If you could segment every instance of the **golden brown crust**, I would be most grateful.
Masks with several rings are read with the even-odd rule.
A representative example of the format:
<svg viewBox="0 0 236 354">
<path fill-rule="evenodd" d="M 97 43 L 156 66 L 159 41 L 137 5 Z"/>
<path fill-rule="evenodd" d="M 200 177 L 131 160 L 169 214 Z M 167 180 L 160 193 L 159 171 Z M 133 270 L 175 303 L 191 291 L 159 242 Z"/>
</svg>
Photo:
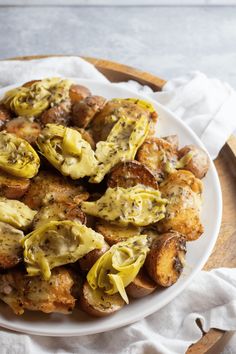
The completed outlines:
<svg viewBox="0 0 236 354">
<path fill-rule="evenodd" d="M 98 113 L 102 110 L 106 102 L 105 98 L 101 96 L 89 96 L 84 99 L 74 104 L 72 108 L 72 120 L 73 124 L 74 124 L 80 128 L 85 128 L 88 126 L 95 116 Z"/>
<path fill-rule="evenodd" d="M 157 238 L 152 244 L 150 251 L 146 257 L 145 266 L 150 277 L 158 284 L 164 287 L 168 287 L 174 284 L 178 279 L 183 269 L 184 263 L 184 259 L 186 251 L 186 241 L 185 237 L 177 232 L 170 232 L 162 235 Z"/>
<path fill-rule="evenodd" d="M 163 180 L 163 179 L 167 173 L 169 166 L 174 165 L 177 160 L 177 154 L 171 143 L 163 139 L 154 137 L 146 139 L 139 149 L 137 155 L 137 160 L 146 166 L 155 175 L 158 180 Z"/>
<path fill-rule="evenodd" d="M 150 294 L 156 290 L 157 286 L 157 285 L 148 275 L 145 269 L 143 268 L 142 267 L 138 274 L 132 282 L 125 288 L 127 295 L 133 298 L 141 298 L 146 296 Z"/>
<path fill-rule="evenodd" d="M 44 125 L 48 124 L 49 123 L 67 125 L 69 121 L 70 117 L 71 109 L 71 102 L 68 100 L 59 104 L 44 111 L 40 118 L 40 122 Z"/>
<path fill-rule="evenodd" d="M 206 175 L 210 165 L 210 161 L 208 156 L 206 152 L 200 148 L 196 146 L 192 145 L 188 145 L 180 149 L 178 153 L 180 159 L 181 158 L 191 152 L 192 156 L 192 157 L 190 161 L 182 168 L 185 170 L 187 170 L 193 173 L 197 178 L 201 179 Z"/>
<path fill-rule="evenodd" d="M 72 104 L 73 104 L 82 100 L 86 98 L 86 97 L 91 95 L 91 94 L 90 90 L 86 87 L 81 85 L 76 84 L 72 84 L 69 91 L 69 96 Z"/>
<path fill-rule="evenodd" d="M 95 249 L 91 251 L 86 255 L 79 260 L 78 262 L 81 270 L 87 272 L 90 270 L 90 269 L 99 258 L 110 248 L 108 244 L 106 243 L 105 243 L 102 249 Z"/>
<path fill-rule="evenodd" d="M 25 178 L 20 178 L 12 176 L 0 170 L 0 195 L 9 199 L 20 199 L 27 191 L 30 185 L 30 180 Z"/>
<path fill-rule="evenodd" d="M 106 242 L 111 246 L 119 242 L 126 241 L 128 238 L 139 235 L 141 232 L 141 228 L 136 226 L 130 225 L 126 226 L 122 226 L 114 224 L 112 224 L 104 220 L 98 220 L 95 226 L 95 230 L 103 235 Z"/>
<path fill-rule="evenodd" d="M 113 295 L 108 295 L 104 293 L 98 299 L 97 295 L 95 298 L 95 292 L 89 285 L 87 281 L 84 284 L 83 288 L 83 292 L 79 302 L 80 307 L 82 310 L 90 315 L 97 317 L 104 317 L 112 314 L 121 309 L 124 305 L 124 301 L 118 293 Z"/>
<path fill-rule="evenodd" d="M 22 117 L 18 117 L 6 123 L 5 130 L 9 133 L 11 133 L 21 138 L 26 140 L 31 144 L 33 145 L 36 141 L 41 131 L 41 129 L 40 124 L 29 119 Z"/>
<path fill-rule="evenodd" d="M 127 162 L 122 162 L 116 165 L 109 173 L 107 183 L 109 187 L 113 188 L 118 187 L 129 188 L 134 186 L 138 184 L 142 184 L 153 188 L 158 190 L 158 183 L 155 177 L 151 171 L 147 167 L 141 163 L 137 161 L 125 161 Z"/>
</svg>

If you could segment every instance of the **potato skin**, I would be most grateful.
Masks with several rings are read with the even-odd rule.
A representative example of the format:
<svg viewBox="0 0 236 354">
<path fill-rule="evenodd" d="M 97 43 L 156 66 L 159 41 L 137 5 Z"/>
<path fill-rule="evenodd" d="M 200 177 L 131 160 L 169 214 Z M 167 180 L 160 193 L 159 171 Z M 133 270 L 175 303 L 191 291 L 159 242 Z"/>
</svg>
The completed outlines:
<svg viewBox="0 0 236 354">
<path fill-rule="evenodd" d="M 142 267 L 138 274 L 133 281 L 125 288 L 127 295 L 133 298 L 141 298 L 146 296 L 150 294 L 156 290 L 157 286 L 157 285 L 148 275 L 145 269 L 143 268 Z"/>
<path fill-rule="evenodd" d="M 27 191 L 30 185 L 30 180 L 25 178 L 18 178 L 10 175 L 2 171 L 0 171 L 0 195 L 9 199 L 20 199 Z"/>
<path fill-rule="evenodd" d="M 171 231 L 160 236 L 153 242 L 150 251 L 147 256 L 145 262 L 145 266 L 150 277 L 158 284 L 164 287 L 168 287 L 174 284 L 178 279 L 183 269 L 184 263 L 184 259 L 186 251 L 186 241 L 185 237 L 177 232 Z"/>
<path fill-rule="evenodd" d="M 41 131 L 41 128 L 39 123 L 32 121 L 29 119 L 22 117 L 18 117 L 6 123 L 5 129 L 6 131 L 26 140 L 31 144 L 34 145 Z"/>
<path fill-rule="evenodd" d="M 158 183 L 155 177 L 151 171 L 144 165 L 137 161 L 125 161 L 127 162 L 122 162 L 116 165 L 111 171 L 108 176 L 107 185 L 112 188 L 119 187 L 127 188 L 132 187 L 138 184 L 142 184 L 153 188 L 158 190 Z"/>
<path fill-rule="evenodd" d="M 192 152 L 192 157 L 190 161 L 182 168 L 193 173 L 197 178 L 201 179 L 206 175 L 210 165 L 209 157 L 205 151 L 198 147 L 193 145 L 188 145 L 180 149 L 178 153 L 180 159 L 181 158 L 187 154 Z"/>
<path fill-rule="evenodd" d="M 86 128 L 94 118 L 95 114 L 99 113 L 103 108 L 106 102 L 105 98 L 101 96 L 89 96 L 84 99 L 74 104 L 72 108 L 72 123 L 80 128 Z"/>
<path fill-rule="evenodd" d="M 86 87 L 81 85 L 76 84 L 72 84 L 69 91 L 69 96 L 72 104 L 73 104 L 82 100 L 86 98 L 86 97 L 91 95 L 91 91 Z"/>
<path fill-rule="evenodd" d="M 85 272 L 88 272 L 90 269 L 99 258 L 110 248 L 108 244 L 106 243 L 105 243 L 102 249 L 95 249 L 91 251 L 86 255 L 79 260 L 78 262 L 81 270 Z"/>
<path fill-rule="evenodd" d="M 121 309 L 124 305 L 124 301 L 118 293 L 113 295 L 108 295 L 104 293 L 103 296 L 107 301 L 107 306 L 102 305 L 104 304 L 99 303 L 97 298 L 94 298 L 93 292 L 95 291 L 90 287 L 90 286 L 87 281 L 86 281 L 83 286 L 83 290 L 82 297 L 81 295 L 79 302 L 80 309 L 92 316 L 97 317 L 105 317 L 112 314 Z"/>
<path fill-rule="evenodd" d="M 45 125 L 49 123 L 65 125 L 69 124 L 68 123 L 70 118 L 71 108 L 71 104 L 69 100 L 67 100 L 55 106 L 50 108 L 43 112 L 40 118 L 41 125 Z"/>
</svg>

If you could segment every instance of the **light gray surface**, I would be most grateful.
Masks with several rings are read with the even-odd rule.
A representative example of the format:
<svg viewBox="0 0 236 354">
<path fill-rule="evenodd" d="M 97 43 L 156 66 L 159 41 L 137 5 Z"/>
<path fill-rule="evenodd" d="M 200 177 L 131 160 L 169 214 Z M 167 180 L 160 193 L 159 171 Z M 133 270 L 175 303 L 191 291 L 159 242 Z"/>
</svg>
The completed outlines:
<svg viewBox="0 0 236 354">
<path fill-rule="evenodd" d="M 20 55 L 47 54 L 77 54 L 110 59 L 148 71 L 167 79 L 180 75 L 191 70 L 200 70 L 211 76 L 218 77 L 232 84 L 236 89 L 236 7 L 193 7 L 189 8 L 161 7 L 48 7 L 1 7 L 0 12 L 0 38 L 1 58 L 5 58 Z"/>
</svg>

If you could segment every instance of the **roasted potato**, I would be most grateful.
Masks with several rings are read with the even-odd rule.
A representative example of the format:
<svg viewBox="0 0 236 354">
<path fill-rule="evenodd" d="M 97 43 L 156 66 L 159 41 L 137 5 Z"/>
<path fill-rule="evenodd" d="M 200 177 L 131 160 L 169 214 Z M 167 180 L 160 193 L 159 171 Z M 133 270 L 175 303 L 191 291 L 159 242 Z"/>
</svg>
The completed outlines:
<svg viewBox="0 0 236 354">
<path fill-rule="evenodd" d="M 138 184 L 142 184 L 153 188 L 158 190 L 158 184 L 156 179 L 152 172 L 144 165 L 137 161 L 125 161 L 127 162 L 122 162 L 116 165 L 111 171 L 108 176 L 107 185 L 112 188 L 119 187 L 127 188 L 132 187 Z"/>
<path fill-rule="evenodd" d="M 153 242 L 150 251 L 147 256 L 145 262 L 145 266 L 150 277 L 158 284 L 164 287 L 168 287 L 174 284 L 178 279 L 183 269 L 186 250 L 186 241 L 185 237 L 177 232 L 173 231 L 161 235 Z"/>
<path fill-rule="evenodd" d="M 104 243 L 104 246 L 99 250 L 100 249 L 95 249 L 91 251 L 86 255 L 79 260 L 78 262 L 81 270 L 87 272 L 90 270 L 90 269 L 99 258 L 109 249 L 109 245 L 106 243 Z"/>
<path fill-rule="evenodd" d="M 23 197 L 22 201 L 33 209 L 38 210 L 44 205 L 55 202 L 69 202 L 74 201 L 77 203 L 82 200 L 86 200 L 89 196 L 82 186 L 77 185 L 58 174 L 52 172 L 46 171 L 40 171 L 36 177 L 31 180 L 30 186 L 27 192 Z"/>
<path fill-rule="evenodd" d="M 5 197 L 9 199 L 19 199 L 25 194 L 28 189 L 30 185 L 30 180 L 25 178 L 18 178 L 10 175 L 5 172 L 0 170 L 0 195 L 1 197 Z"/>
<path fill-rule="evenodd" d="M 78 221 L 82 223 L 86 223 L 86 215 L 85 215 L 77 204 L 68 202 L 56 202 L 43 206 L 34 218 L 33 225 L 34 229 L 41 226 L 49 221 L 60 221 L 67 220 Z"/>
<path fill-rule="evenodd" d="M 89 96 L 84 99 L 74 104 L 72 108 L 72 123 L 80 128 L 86 128 L 93 119 L 95 115 L 96 114 L 100 112 L 103 108 L 106 102 L 106 98 L 99 96 Z"/>
<path fill-rule="evenodd" d="M 158 138 L 154 137 L 146 140 L 139 149 L 137 155 L 137 160 L 143 164 L 148 168 L 149 168 L 159 181 L 163 180 L 167 173 L 174 168 L 177 160 L 177 154 L 175 149 L 172 144 L 165 140 Z"/>
<path fill-rule="evenodd" d="M 170 230 L 174 230 L 184 234 L 188 242 L 189 241 L 194 240 L 200 237 L 203 232 L 203 228 L 200 219 L 202 184 L 200 180 L 195 177 L 190 171 L 179 170 L 170 174 L 168 178 L 159 186 L 163 197 L 168 199 L 168 203 L 166 207 L 166 214 L 164 219 L 160 220 L 157 224 L 157 230 L 162 233 Z"/>
<path fill-rule="evenodd" d="M 4 128 L 5 124 L 10 120 L 11 120 L 11 114 L 9 110 L 9 109 L 6 108 L 4 104 L 0 104 L 0 129 Z"/>
<path fill-rule="evenodd" d="M 125 302 L 118 293 L 113 295 L 109 295 L 100 290 L 93 290 L 90 286 L 86 280 L 83 287 L 83 292 L 79 302 L 80 307 L 82 310 L 90 315 L 97 317 L 104 317 L 112 314 L 119 310 L 124 306 Z"/>
<path fill-rule="evenodd" d="M 68 100 L 50 108 L 43 112 L 40 118 L 40 122 L 44 125 L 51 123 L 59 124 L 63 125 L 67 125 L 69 121 L 70 117 L 71 109 L 71 102 Z"/>
<path fill-rule="evenodd" d="M 131 225 L 127 226 L 122 226 L 114 224 L 112 224 L 104 220 L 99 220 L 96 224 L 95 226 L 95 230 L 103 235 L 106 242 L 111 246 L 117 243 L 122 241 L 126 241 L 127 239 L 128 238 L 139 235 L 141 233 L 141 229 L 142 228 Z"/>
<path fill-rule="evenodd" d="M 7 269 L 7 268 L 11 268 L 15 266 L 22 260 L 23 250 L 22 246 L 20 245 L 20 241 L 24 236 L 23 232 L 17 229 L 6 223 L 0 222 L 0 242 L 1 246 L 0 253 L 0 268 Z"/>
<path fill-rule="evenodd" d="M 58 267 L 52 271 L 52 275 L 49 281 L 42 280 L 39 276 L 33 277 L 29 277 L 20 270 L 12 271 L 6 274 L 0 275 L 0 298 L 11 307 L 15 314 L 19 315 L 23 314 L 25 309 L 36 311 L 41 311 L 45 313 L 50 313 L 57 312 L 67 314 L 71 312 L 75 305 L 75 299 L 71 293 L 74 282 L 73 277 L 70 271 L 63 267 Z"/>
<path fill-rule="evenodd" d="M 206 152 L 200 148 L 196 146 L 192 145 L 188 145 L 179 150 L 178 155 L 180 159 L 184 159 L 184 155 L 185 156 L 187 157 L 190 153 L 191 155 L 190 161 L 187 162 L 182 168 L 182 169 L 187 170 L 193 173 L 197 178 L 202 179 L 206 174 L 209 168 L 210 162 L 209 158 Z"/>
<path fill-rule="evenodd" d="M 31 120 L 30 118 L 18 117 L 6 123 L 5 129 L 6 131 L 26 140 L 31 144 L 33 145 L 36 141 L 41 131 L 41 129 L 40 124 L 36 122 Z"/>
<path fill-rule="evenodd" d="M 91 94 L 90 90 L 86 87 L 81 85 L 76 84 L 72 84 L 69 91 L 69 96 L 72 103 L 73 104 L 78 102 L 86 98 L 86 97 L 91 95 Z"/>
<path fill-rule="evenodd" d="M 148 275 L 145 269 L 143 268 L 142 267 L 138 274 L 132 282 L 125 288 L 127 295 L 133 298 L 139 298 L 144 297 L 150 294 L 157 289 L 157 285 Z"/>
</svg>

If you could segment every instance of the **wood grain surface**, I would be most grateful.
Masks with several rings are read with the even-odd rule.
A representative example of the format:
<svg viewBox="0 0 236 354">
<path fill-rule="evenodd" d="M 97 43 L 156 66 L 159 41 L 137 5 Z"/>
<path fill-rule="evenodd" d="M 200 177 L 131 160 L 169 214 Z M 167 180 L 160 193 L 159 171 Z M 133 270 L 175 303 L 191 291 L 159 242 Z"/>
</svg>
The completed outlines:
<svg viewBox="0 0 236 354">
<path fill-rule="evenodd" d="M 236 259 L 235 255 L 236 243 L 236 137 L 231 136 L 221 151 L 218 157 L 214 162 L 218 172 L 222 189 L 223 201 L 223 215 L 220 233 L 213 251 L 204 267 L 204 270 L 209 270 L 220 267 L 236 267 Z M 157 91 L 161 90 L 166 81 L 155 76 L 149 73 L 138 70 L 131 67 L 114 62 L 101 59 L 86 57 L 82 58 L 95 65 L 97 69 L 107 77 L 110 81 L 114 82 L 127 81 L 131 79 L 135 80 L 144 85 L 150 86 L 153 90 Z M 189 354 L 201 354 L 205 353 L 215 345 L 223 336 L 224 332 L 216 329 L 212 329 L 207 333 L 203 333 L 202 339 L 195 344 L 191 346 L 187 352 Z M 11 58 L 14 59 L 26 60 L 43 58 L 48 56 L 38 56 Z"/>
</svg>

